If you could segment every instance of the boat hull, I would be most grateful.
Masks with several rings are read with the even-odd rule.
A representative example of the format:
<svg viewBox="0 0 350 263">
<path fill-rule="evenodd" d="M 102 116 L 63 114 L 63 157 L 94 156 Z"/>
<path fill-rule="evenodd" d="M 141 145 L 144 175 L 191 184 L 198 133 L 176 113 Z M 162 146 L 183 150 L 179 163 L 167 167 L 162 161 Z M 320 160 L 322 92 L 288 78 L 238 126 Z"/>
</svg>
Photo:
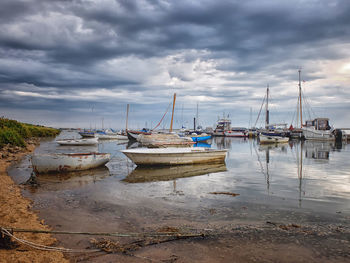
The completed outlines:
<svg viewBox="0 0 350 263">
<path fill-rule="evenodd" d="M 64 172 L 85 170 L 95 168 L 103 165 L 107 163 L 110 159 L 110 153 L 70 153 L 68 154 L 51 154 L 33 155 L 31 159 L 33 169 L 35 173 L 57 173 Z"/>
<path fill-rule="evenodd" d="M 128 140 L 128 136 L 117 134 L 97 134 L 98 139 L 103 140 L 114 140 L 112 139 L 121 140 Z"/>
<path fill-rule="evenodd" d="M 270 135 L 266 135 L 260 134 L 259 136 L 259 140 L 260 144 L 278 143 L 286 143 L 290 140 L 289 139 L 288 137 L 274 136 Z"/>
<path fill-rule="evenodd" d="M 146 166 L 158 166 L 179 165 L 188 164 L 207 163 L 224 162 L 226 157 L 227 150 L 217 150 L 202 148 L 170 148 L 154 149 L 141 148 L 137 149 L 130 149 L 121 151 L 137 165 Z"/>
<path fill-rule="evenodd" d="M 146 132 L 138 131 L 128 130 L 127 133 L 128 139 L 131 140 L 135 140 L 135 141 L 137 140 L 139 135 L 142 134 L 148 135 L 152 134 L 150 132 Z"/>
<path fill-rule="evenodd" d="M 94 145 L 98 144 L 98 138 L 87 138 L 85 139 L 76 139 L 60 140 L 56 140 L 56 144 L 57 143 L 61 145 L 68 145 L 79 146 L 90 145 Z"/>
<path fill-rule="evenodd" d="M 95 137 L 95 133 L 93 132 L 79 132 L 80 135 L 84 138 L 91 138 Z"/>
<path fill-rule="evenodd" d="M 306 140 L 313 140 L 326 141 L 330 141 L 335 140 L 335 137 L 333 133 L 329 130 L 316 130 L 312 128 L 302 128 L 303 134 Z"/>
<path fill-rule="evenodd" d="M 208 140 L 212 138 L 211 137 L 210 135 L 206 136 L 195 136 L 191 137 L 193 142 L 203 142 Z"/>
</svg>

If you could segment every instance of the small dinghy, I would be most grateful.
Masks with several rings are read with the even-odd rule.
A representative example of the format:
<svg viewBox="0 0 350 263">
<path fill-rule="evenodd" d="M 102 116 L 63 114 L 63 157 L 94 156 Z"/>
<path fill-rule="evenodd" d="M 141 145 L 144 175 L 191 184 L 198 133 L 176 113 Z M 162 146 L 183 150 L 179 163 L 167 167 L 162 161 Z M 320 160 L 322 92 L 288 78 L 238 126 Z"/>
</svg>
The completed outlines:
<svg viewBox="0 0 350 263">
<path fill-rule="evenodd" d="M 79 146 L 90 145 L 94 145 L 98 144 L 98 138 L 93 137 L 95 138 L 79 139 L 68 139 L 56 140 L 57 143 L 61 145 L 70 145 Z"/>
<path fill-rule="evenodd" d="M 277 133 L 278 134 L 272 133 L 261 133 L 259 136 L 259 140 L 260 144 L 280 143 L 287 143 L 289 140 L 289 138 L 281 135 Z"/>
<path fill-rule="evenodd" d="M 137 165 L 146 166 L 177 165 L 188 164 L 203 163 L 207 163 L 224 162 L 226 156 L 227 150 L 218 150 L 206 148 L 202 148 L 198 147 L 199 148 L 151 148 L 153 149 L 145 148 L 141 148 L 122 150 L 121 152 L 125 154 L 129 158 Z"/>
<path fill-rule="evenodd" d="M 110 153 L 99 153 L 93 152 L 91 153 L 68 153 L 38 154 L 32 156 L 31 160 L 34 172 L 37 173 L 54 173 L 85 170 L 95 168 L 103 165 L 107 163 L 110 159 Z"/>
<path fill-rule="evenodd" d="M 128 140 L 128 137 L 124 135 L 118 134 L 106 134 L 100 133 L 96 135 L 100 140 Z"/>
</svg>

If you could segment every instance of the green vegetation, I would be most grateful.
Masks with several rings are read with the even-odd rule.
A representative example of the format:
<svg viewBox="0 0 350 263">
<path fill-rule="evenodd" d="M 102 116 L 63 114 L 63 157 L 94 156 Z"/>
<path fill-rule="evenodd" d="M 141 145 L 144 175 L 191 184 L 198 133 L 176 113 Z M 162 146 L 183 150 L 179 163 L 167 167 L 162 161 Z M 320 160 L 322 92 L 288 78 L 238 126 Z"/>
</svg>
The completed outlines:
<svg viewBox="0 0 350 263">
<path fill-rule="evenodd" d="M 10 120 L 2 117 L 0 119 L 0 148 L 7 144 L 15 146 L 25 147 L 26 145 L 25 140 L 34 137 L 49 137 L 58 135 L 60 131 L 56 129 L 52 128 L 45 127 L 22 123 L 14 120 Z"/>
</svg>

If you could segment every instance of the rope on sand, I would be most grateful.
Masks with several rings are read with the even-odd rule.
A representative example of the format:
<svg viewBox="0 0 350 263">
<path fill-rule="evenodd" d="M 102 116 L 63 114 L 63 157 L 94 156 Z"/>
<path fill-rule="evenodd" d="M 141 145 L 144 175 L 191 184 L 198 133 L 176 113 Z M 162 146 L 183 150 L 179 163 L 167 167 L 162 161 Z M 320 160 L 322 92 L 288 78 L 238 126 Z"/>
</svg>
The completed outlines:
<svg viewBox="0 0 350 263">
<path fill-rule="evenodd" d="M 36 249 L 47 251 L 53 251 L 69 253 L 97 252 L 99 252 L 102 250 L 96 249 L 97 250 L 71 249 L 57 247 L 47 246 L 39 244 L 23 239 L 17 237 L 10 233 L 10 231 L 2 227 L 0 229 L 2 234 L 6 235 L 12 238 L 21 243 L 29 246 Z"/>
<path fill-rule="evenodd" d="M 5 235 L 12 238 L 21 243 L 29 246 L 36 249 L 48 251 L 55 251 L 69 253 L 77 253 L 96 252 L 100 252 L 100 249 L 72 249 L 56 247 L 49 246 L 37 244 L 33 242 L 23 239 L 17 237 L 12 234 L 14 232 L 40 233 L 49 234 L 60 234 L 83 235 L 94 235 L 103 236 L 126 237 L 171 237 L 179 239 L 185 238 L 198 237 L 203 237 L 207 235 L 203 233 L 191 233 L 169 232 L 157 232 L 135 233 L 117 233 L 95 232 L 79 232 L 59 231 L 45 230 L 25 229 L 21 229 L 0 227 L 1 234 Z"/>
</svg>

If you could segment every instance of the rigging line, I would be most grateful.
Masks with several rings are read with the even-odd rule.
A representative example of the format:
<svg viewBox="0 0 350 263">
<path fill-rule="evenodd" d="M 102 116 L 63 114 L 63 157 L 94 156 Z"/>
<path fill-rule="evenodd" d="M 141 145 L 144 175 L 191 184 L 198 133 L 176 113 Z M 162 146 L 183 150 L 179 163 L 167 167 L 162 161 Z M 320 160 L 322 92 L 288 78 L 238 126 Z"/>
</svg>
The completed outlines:
<svg viewBox="0 0 350 263">
<path fill-rule="evenodd" d="M 157 125 L 152 129 L 150 130 L 152 131 L 156 129 L 161 123 L 163 120 L 169 109 L 171 104 L 173 103 L 171 102 L 170 102 L 166 110 L 166 111 Z"/>
<path fill-rule="evenodd" d="M 294 111 L 293 114 L 291 123 L 293 124 L 294 120 L 294 118 L 296 115 L 296 111 Z M 297 111 L 298 109 L 299 97 L 298 99 L 297 106 Z"/>
<path fill-rule="evenodd" d="M 309 119 L 312 119 L 312 113 L 314 117 L 315 115 L 316 117 L 316 115 L 312 109 L 312 108 L 308 100 L 305 96 L 303 92 L 302 93 L 303 100 L 304 100 L 307 107 L 307 112 L 309 116 Z M 311 113 L 310 111 L 311 109 Z"/>
<path fill-rule="evenodd" d="M 261 107 L 258 114 L 257 119 L 255 123 L 254 127 L 256 127 L 256 125 L 259 119 L 261 112 L 263 106 L 266 98 L 266 93 L 263 99 L 263 103 L 262 101 Z"/>
</svg>

